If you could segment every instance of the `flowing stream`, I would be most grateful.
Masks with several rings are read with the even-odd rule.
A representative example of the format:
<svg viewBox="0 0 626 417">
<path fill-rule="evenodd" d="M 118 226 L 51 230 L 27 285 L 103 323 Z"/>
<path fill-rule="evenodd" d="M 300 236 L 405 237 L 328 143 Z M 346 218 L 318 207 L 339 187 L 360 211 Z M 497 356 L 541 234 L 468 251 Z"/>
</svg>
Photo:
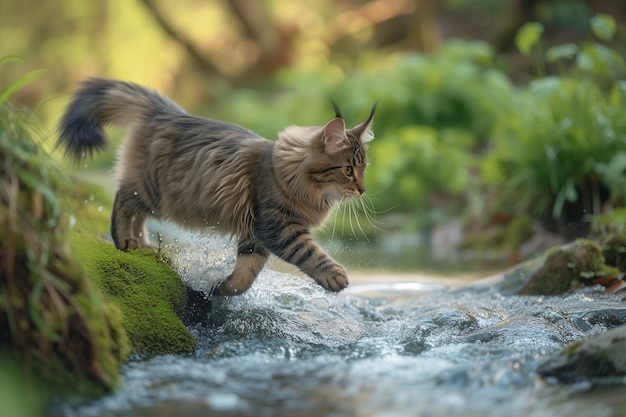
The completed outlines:
<svg viewBox="0 0 626 417">
<path fill-rule="evenodd" d="M 166 416 L 189 417 L 201 416 L 308 417 L 485 416 L 605 417 L 626 415 L 625 380 L 589 381 L 567 384 L 539 377 L 536 370 L 549 356 L 571 342 L 626 323 L 626 308 L 620 295 L 604 295 L 599 288 L 592 288 L 563 297 L 518 296 L 509 294 L 498 285 L 468 285 L 453 289 L 437 283 L 410 282 L 353 284 L 338 295 L 329 293 L 309 280 L 266 268 L 246 295 L 214 300 L 206 322 L 190 327 L 197 339 L 197 350 L 191 356 L 161 356 L 148 359 L 132 359 L 124 366 L 122 390 L 93 403 L 62 406 L 58 411 L 65 416 Z M 173 255 L 185 280 L 192 287 L 205 288 L 225 276 L 232 266 L 232 248 L 220 250 L 197 244 L 187 249 L 177 249 Z"/>
</svg>

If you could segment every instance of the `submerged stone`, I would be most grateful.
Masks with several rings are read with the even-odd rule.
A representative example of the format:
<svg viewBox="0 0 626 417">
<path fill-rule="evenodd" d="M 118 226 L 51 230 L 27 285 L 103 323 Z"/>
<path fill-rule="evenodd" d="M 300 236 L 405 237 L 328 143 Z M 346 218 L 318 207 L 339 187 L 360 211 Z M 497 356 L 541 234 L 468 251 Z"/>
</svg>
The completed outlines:
<svg viewBox="0 0 626 417">
<path fill-rule="evenodd" d="M 610 330 L 604 333 L 585 339 L 577 341 L 567 346 L 556 354 L 548 358 L 538 369 L 538 373 L 544 377 L 551 377 L 563 382 L 575 382 L 597 377 L 607 377 L 626 376 L 626 326 L 621 326 Z"/>
</svg>

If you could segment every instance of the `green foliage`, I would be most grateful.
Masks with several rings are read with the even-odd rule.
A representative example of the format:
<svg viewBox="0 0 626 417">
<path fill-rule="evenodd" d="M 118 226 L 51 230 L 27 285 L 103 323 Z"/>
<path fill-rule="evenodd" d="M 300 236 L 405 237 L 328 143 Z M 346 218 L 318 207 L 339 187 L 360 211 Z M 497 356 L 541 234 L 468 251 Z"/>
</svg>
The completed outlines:
<svg viewBox="0 0 626 417">
<path fill-rule="evenodd" d="M 70 212 L 63 199 L 66 194 L 65 182 L 46 154 L 42 152 L 33 132 L 37 128 L 12 106 L 9 101 L 0 104 L 0 345 L 7 348 L 22 365 L 24 373 L 31 378 L 43 380 L 46 392 L 63 395 L 99 395 L 113 389 L 118 382 L 119 368 L 129 352 L 126 335 L 121 325 L 119 310 L 104 298 L 85 278 L 83 272 L 70 249 L 68 235 Z M 6 90 L 16 92 L 22 80 Z"/>
<path fill-rule="evenodd" d="M 14 417 L 34 417 L 43 415 L 43 399 L 40 394 L 28 381 L 27 377 L 23 373 L 19 364 L 14 361 L 9 359 L 7 355 L 0 353 L 0 369 L 3 369 L 0 373 L 0 402 L 3 408 L 3 415 Z"/>
<path fill-rule="evenodd" d="M 540 78 L 532 82 L 514 100 L 515 113 L 502 113 L 494 129 L 492 148 L 482 164 L 483 177 L 488 184 L 497 184 L 502 192 L 498 201 L 498 208 L 514 212 L 532 210 L 539 218 L 547 211 L 555 218 L 561 218 L 566 203 L 576 204 L 587 213 L 598 213 L 603 202 L 602 190 L 609 190 L 608 202 L 623 203 L 626 186 L 626 126 L 623 115 L 626 110 L 626 86 L 617 76 L 624 73 L 623 61 L 616 52 L 600 44 L 588 42 L 579 47 L 569 44 L 552 47 L 546 53 L 547 62 L 555 62 L 561 59 L 575 58 L 575 66 L 563 75 Z M 601 35 L 603 39 L 610 38 L 614 32 L 612 17 L 598 16 L 591 21 L 594 33 Z"/>
<path fill-rule="evenodd" d="M 46 71 L 40 70 L 35 70 L 23 75 L 18 79 L 7 86 L 0 96 L 0 106 L 4 105 L 10 97 L 22 88 L 43 74 Z M 0 68 L 8 63 L 15 62 L 23 62 L 19 57 L 7 56 L 0 59 Z"/>
<path fill-rule="evenodd" d="M 612 16 L 605 14 L 600 13 L 590 19 L 590 25 L 591 29 L 596 37 L 602 40 L 607 41 L 611 40 L 615 34 L 617 28 L 617 24 L 615 20 Z"/>
<path fill-rule="evenodd" d="M 532 51 L 534 47 L 538 44 L 541 39 L 541 36 L 544 30 L 543 24 L 536 22 L 526 22 L 522 27 L 517 33 L 515 40 L 517 46 L 521 53 L 525 55 L 529 55 Z"/>
<path fill-rule="evenodd" d="M 593 233 L 601 238 L 606 237 L 611 237 L 619 235 L 624 237 L 626 240 L 626 207 L 622 207 L 614 210 L 612 212 L 593 216 L 591 220 L 592 228 Z"/>
<path fill-rule="evenodd" d="M 617 51 L 601 43 L 590 41 L 586 41 L 579 45 L 569 43 L 550 47 L 546 52 L 545 57 L 548 63 L 558 63 L 563 60 L 574 59 L 575 65 L 569 76 L 579 76 L 591 78 L 596 82 L 604 86 L 609 85 L 622 78 L 626 71 L 626 67 L 623 59 Z M 613 39 L 617 26 L 614 18 L 609 15 L 599 14 L 590 19 L 590 27 L 593 34 L 602 41 L 609 41 Z M 517 44 L 522 52 L 527 51 Z M 566 75 L 562 66 L 561 71 Z M 537 61 L 542 57 L 537 56 Z"/>
<path fill-rule="evenodd" d="M 626 92 L 616 86 L 608 96 L 592 81 L 567 78 L 548 77 L 533 82 L 517 101 L 519 111 L 514 117 L 502 118 L 494 133 L 494 149 L 486 156 L 482 167 L 485 181 L 503 186 L 502 203 L 514 211 L 533 209 L 539 214 L 550 209 L 555 219 L 560 216 L 566 201 L 575 202 L 598 180 L 613 190 L 615 199 L 626 185 L 623 173 L 623 153 L 626 148 L 626 125 L 619 116 L 626 101 Z"/>
<path fill-rule="evenodd" d="M 452 194 L 459 194 L 471 186 L 468 170 L 474 165 L 473 154 L 467 149 L 473 142 L 473 138 L 462 130 L 438 130 L 432 127 L 420 126 L 409 126 L 399 130 L 394 140 L 381 140 L 370 157 L 372 163 L 368 170 L 369 183 L 376 181 L 372 187 L 381 191 L 377 197 L 401 212 L 408 212 L 420 207 L 426 207 L 428 193 L 433 191 Z"/>
</svg>

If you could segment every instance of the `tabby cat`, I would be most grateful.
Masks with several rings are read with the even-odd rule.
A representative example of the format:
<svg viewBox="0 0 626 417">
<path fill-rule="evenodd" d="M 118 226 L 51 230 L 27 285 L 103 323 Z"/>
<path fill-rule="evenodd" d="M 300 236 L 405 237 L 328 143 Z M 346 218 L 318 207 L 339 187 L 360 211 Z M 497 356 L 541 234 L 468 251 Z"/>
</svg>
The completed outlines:
<svg viewBox="0 0 626 417">
<path fill-rule="evenodd" d="M 111 234 L 116 247 L 123 250 L 151 246 L 145 224 L 148 217 L 172 221 L 189 229 L 215 226 L 221 233 L 235 235 L 237 239 L 237 259 L 233 272 L 212 291 L 214 295 L 236 295 L 244 293 L 251 285 L 272 253 L 298 267 L 328 291 L 340 291 L 348 285 L 346 270 L 329 256 L 313 239 L 309 229 L 321 225 L 337 204 L 345 198 L 359 197 L 365 192 L 364 177 L 367 144 L 373 137 L 370 126 L 377 106 L 373 106 L 368 119 L 348 130 L 339 109 L 334 105 L 336 116 L 323 126 L 306 127 L 290 126 L 280 133 L 277 141 L 270 141 L 238 125 L 191 115 L 167 98 L 139 85 L 127 82 L 94 78 L 85 81 L 69 105 L 60 123 L 60 135 L 56 145 L 65 148 L 65 153 L 76 162 L 105 147 L 107 140 L 103 127 L 110 124 L 125 127 L 129 133 L 119 149 L 119 188 L 116 194 L 111 219 Z"/>
</svg>

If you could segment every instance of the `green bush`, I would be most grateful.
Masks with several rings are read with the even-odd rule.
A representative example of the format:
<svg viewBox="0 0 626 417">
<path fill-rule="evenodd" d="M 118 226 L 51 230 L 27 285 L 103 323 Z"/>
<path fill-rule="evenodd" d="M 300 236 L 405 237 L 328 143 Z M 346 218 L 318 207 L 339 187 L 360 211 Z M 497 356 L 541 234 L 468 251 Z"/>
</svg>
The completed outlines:
<svg viewBox="0 0 626 417">
<path fill-rule="evenodd" d="M 36 128 L 24 115 L 7 101 L 9 96 L 5 93 L 0 97 L 0 350 L 10 352 L 17 360 L 30 381 L 39 380 L 47 392 L 58 395 L 100 395 L 115 388 L 119 378 L 119 368 L 129 353 L 128 339 L 121 323 L 120 312 L 86 278 L 70 247 L 69 240 L 70 210 L 63 197 L 67 195 L 66 182 L 40 146 L 33 132 Z M 27 75 L 9 88 L 7 92 L 15 91 L 31 75 Z"/>
<path fill-rule="evenodd" d="M 483 178 L 487 185 L 495 186 L 500 193 L 495 209 L 510 212 L 531 211 L 537 217 L 551 216 L 561 222 L 561 233 L 567 222 L 581 222 L 584 215 L 601 213 L 603 204 L 622 205 L 626 202 L 626 121 L 623 116 L 626 112 L 626 83 L 617 77 L 624 72 L 623 62 L 613 51 L 602 45 L 589 42 L 579 47 L 575 45 L 564 45 L 549 49 L 547 55 L 549 62 L 571 57 L 575 64 L 561 76 L 545 76 L 532 82 L 513 100 L 514 112 L 500 112 L 499 122 L 494 126 L 492 146 L 482 165 Z M 602 37 L 610 36 L 611 23 L 606 23 Z M 536 31 L 536 26 L 527 25 L 521 31 Z M 532 51 L 532 43 L 524 46 L 523 51 Z M 539 42 L 537 37 L 525 37 L 533 42 Z"/>
</svg>

